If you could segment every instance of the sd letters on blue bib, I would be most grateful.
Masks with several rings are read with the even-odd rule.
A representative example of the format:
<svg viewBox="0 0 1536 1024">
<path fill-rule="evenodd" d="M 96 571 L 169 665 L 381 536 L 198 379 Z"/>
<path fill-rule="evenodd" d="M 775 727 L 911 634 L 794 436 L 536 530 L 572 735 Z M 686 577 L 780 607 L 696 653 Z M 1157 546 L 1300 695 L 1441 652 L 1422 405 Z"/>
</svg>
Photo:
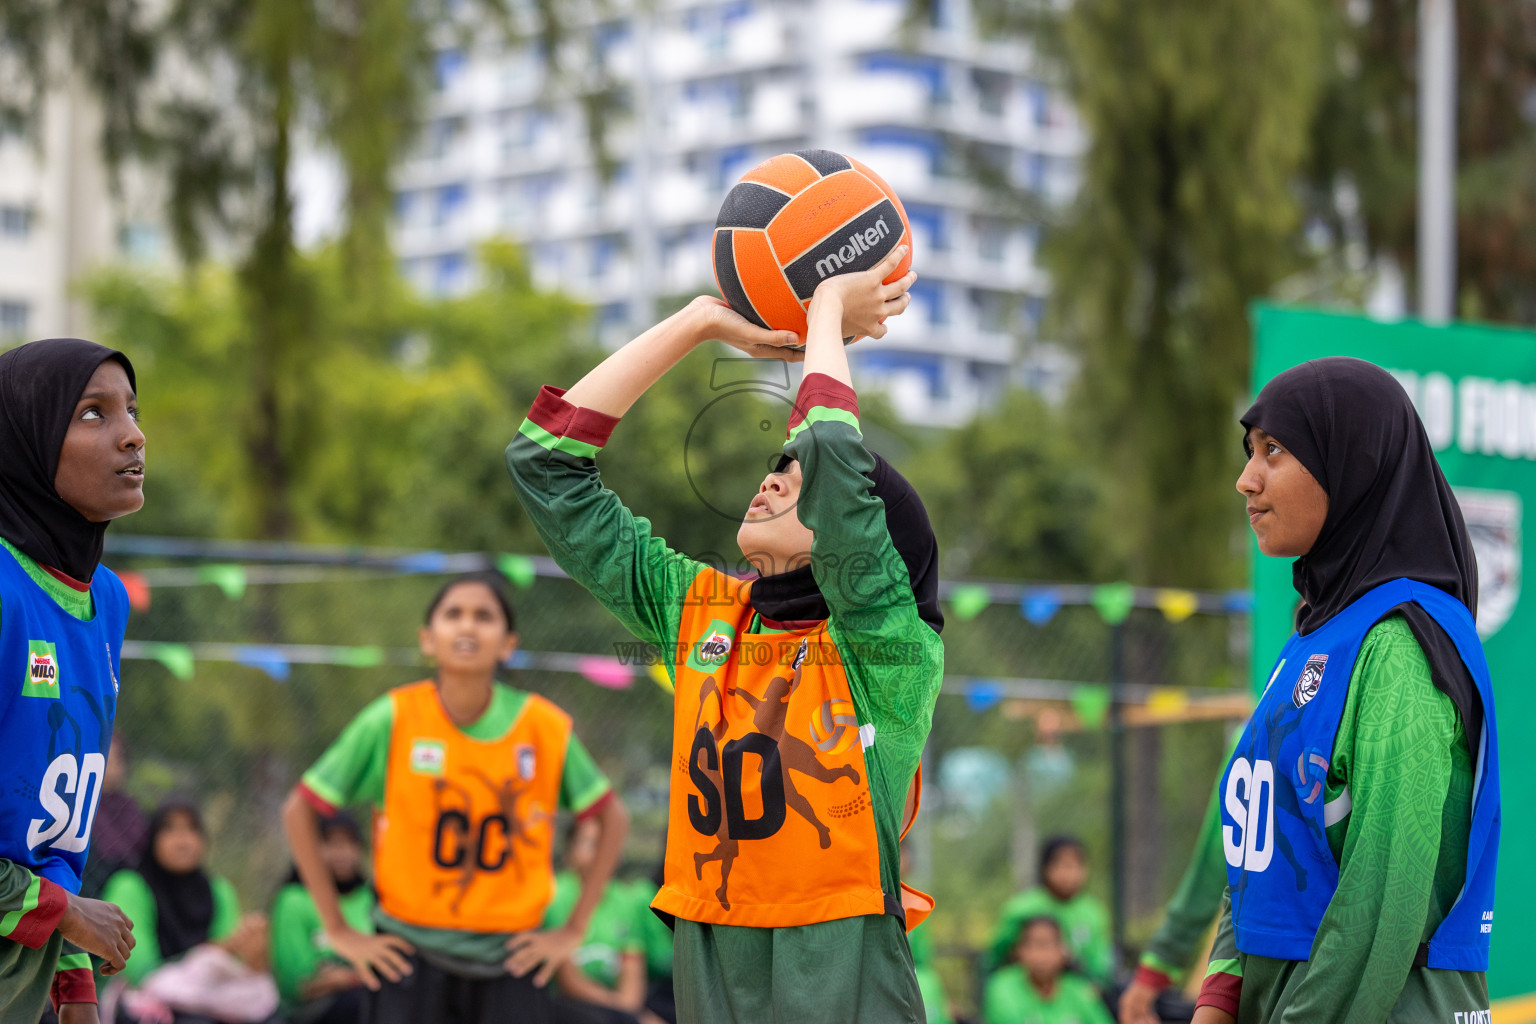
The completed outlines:
<svg viewBox="0 0 1536 1024">
<path fill-rule="evenodd" d="M 98 567 L 91 584 L 94 616 L 85 622 L 70 615 L 26 573 L 10 552 L 0 548 L 0 748 L 5 751 L 8 781 L 0 791 L 0 855 L 76 893 L 105 773 L 117 698 L 121 643 L 129 610 L 123 585 L 109 569 Z"/>
<path fill-rule="evenodd" d="M 1466 881 L 1458 899 L 1429 942 L 1428 967 L 1480 972 L 1487 970 L 1500 813 L 1496 723 L 1489 672 L 1472 618 L 1465 605 L 1434 587 L 1401 578 L 1373 589 L 1308 636 L 1291 636 L 1221 781 L 1222 836 L 1228 868 L 1233 926 L 1238 949 L 1246 954 L 1291 960 L 1307 960 L 1319 925 L 1337 888 L 1340 874 L 1324 830 L 1351 812 L 1348 788 L 1328 802 L 1326 780 L 1354 666 L 1368 630 L 1397 606 L 1410 601 L 1425 609 L 1451 638 L 1476 683 L 1485 716 L 1478 743 Z"/>
</svg>

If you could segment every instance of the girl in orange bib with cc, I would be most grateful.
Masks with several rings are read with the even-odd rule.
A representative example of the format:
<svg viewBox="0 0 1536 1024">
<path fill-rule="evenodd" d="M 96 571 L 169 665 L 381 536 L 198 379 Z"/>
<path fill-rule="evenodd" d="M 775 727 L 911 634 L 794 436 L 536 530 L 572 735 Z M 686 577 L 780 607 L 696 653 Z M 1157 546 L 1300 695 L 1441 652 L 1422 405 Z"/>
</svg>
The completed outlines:
<svg viewBox="0 0 1536 1024">
<path fill-rule="evenodd" d="M 447 584 L 430 604 L 420 636 L 421 650 L 437 667 L 435 678 L 395 688 L 366 707 L 305 775 L 284 806 L 284 822 L 299 873 L 313 897 L 333 951 L 352 965 L 369 991 L 364 1018 L 368 1024 L 543 1022 L 552 1020 L 545 984 L 578 944 L 621 852 L 627 826 L 626 811 L 572 730 L 571 717 L 545 698 L 496 683 L 495 672 L 517 648 L 514 613 L 500 577 L 489 573 L 460 577 Z M 374 934 L 363 934 L 346 923 L 318 848 L 318 821 L 340 806 L 367 801 L 376 810 L 373 843 L 374 876 L 378 894 Z M 599 846 L 568 921 L 558 929 L 539 930 L 553 892 L 552 846 L 556 814 L 562 808 L 601 824 Z"/>
</svg>

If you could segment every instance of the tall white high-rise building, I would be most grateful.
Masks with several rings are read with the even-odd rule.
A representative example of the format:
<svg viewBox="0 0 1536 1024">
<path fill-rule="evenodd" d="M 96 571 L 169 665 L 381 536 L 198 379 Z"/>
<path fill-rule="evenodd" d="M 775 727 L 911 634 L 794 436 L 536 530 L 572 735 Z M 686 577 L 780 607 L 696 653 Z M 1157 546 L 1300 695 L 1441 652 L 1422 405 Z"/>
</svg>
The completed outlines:
<svg viewBox="0 0 1536 1024">
<path fill-rule="evenodd" d="M 594 303 L 605 339 L 619 340 L 651 321 L 660 306 L 713 286 L 710 240 L 719 202 L 743 172 L 768 156 L 795 149 L 826 148 L 850 154 L 879 172 L 902 198 L 913 230 L 917 281 L 912 308 L 881 342 L 854 348 L 862 382 L 881 384 L 904 416 L 918 422 L 959 423 L 1013 381 L 1058 394 L 1072 368 L 1069 357 L 1037 336 L 1050 284 L 1035 259 L 1040 240 L 1039 211 L 1070 198 L 1084 139 L 1080 124 L 1023 42 L 980 39 L 964 0 L 940 0 L 929 23 L 911 25 L 905 0 L 654 0 L 577 32 L 568 65 L 596 69 L 584 84 L 609 86 L 619 99 L 605 140 L 613 171 L 602 176 L 579 104 L 560 100 L 535 49 L 493 45 L 440 53 L 431 116 L 418 151 L 397 171 L 396 245 L 407 276 L 426 291 L 450 294 L 473 286 L 475 243 L 502 234 L 528 246 L 536 279 Z"/>
<path fill-rule="evenodd" d="M 90 336 L 88 311 L 77 290 L 90 271 L 122 258 L 154 260 L 162 255 L 161 232 L 154 226 L 158 213 L 143 196 L 128 202 L 122 195 L 143 193 L 142 183 L 128 173 L 122 189 L 114 189 L 100 152 L 100 107 L 79 81 L 65 77 L 45 91 L 32 136 L 0 130 L 0 349 L 43 337 Z"/>
</svg>

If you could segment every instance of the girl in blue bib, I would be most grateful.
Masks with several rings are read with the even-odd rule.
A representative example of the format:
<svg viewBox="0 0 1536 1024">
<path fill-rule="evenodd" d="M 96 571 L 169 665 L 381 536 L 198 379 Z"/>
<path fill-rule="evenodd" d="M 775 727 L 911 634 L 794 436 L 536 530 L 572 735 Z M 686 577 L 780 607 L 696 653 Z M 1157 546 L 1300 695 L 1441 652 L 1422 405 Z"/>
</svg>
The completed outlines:
<svg viewBox="0 0 1536 1024">
<path fill-rule="evenodd" d="M 103 957 L 103 974 L 120 972 L 133 946 L 132 923 L 112 904 L 77 896 L 93 823 L 106 774 L 128 606 L 123 584 L 99 563 L 108 522 L 141 508 L 144 460 L 133 369 L 123 354 L 79 339 L 55 339 L 23 345 L 0 355 L 0 739 L 8 781 L 0 791 L 0 1023 L 36 1023 L 51 995 L 62 1024 L 96 1024 L 96 997 L 90 954 Z"/>
<path fill-rule="evenodd" d="M 1242 419 L 1248 461 L 1236 483 L 1262 553 L 1294 559 L 1294 582 L 1302 600 L 1296 632 L 1285 646 L 1220 783 L 1221 838 L 1228 872 L 1228 894 L 1194 1024 L 1487 1020 L 1486 976 L 1499 826 L 1497 734 L 1490 678 L 1474 623 L 1477 593 L 1476 559 L 1461 513 L 1407 394 L 1387 372 L 1360 359 L 1330 358 L 1305 363 L 1274 377 Z"/>
</svg>

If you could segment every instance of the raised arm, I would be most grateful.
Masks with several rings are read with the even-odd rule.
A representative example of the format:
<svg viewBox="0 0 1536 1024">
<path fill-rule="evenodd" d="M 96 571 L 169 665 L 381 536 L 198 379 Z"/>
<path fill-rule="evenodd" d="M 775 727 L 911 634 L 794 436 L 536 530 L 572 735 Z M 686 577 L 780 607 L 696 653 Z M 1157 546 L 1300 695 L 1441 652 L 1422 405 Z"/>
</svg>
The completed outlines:
<svg viewBox="0 0 1536 1024">
<path fill-rule="evenodd" d="M 705 565 L 674 551 L 652 534 L 649 521 L 633 515 L 613 492 L 603 487 L 595 460 L 622 416 L 645 391 L 696 346 L 713 337 L 751 354 L 799 358 L 783 346 L 800 341 L 793 333 L 768 331 L 750 324 L 718 300 L 702 296 L 607 357 L 568 391 L 545 387 L 506 452 L 508 468 L 522 504 L 555 561 L 611 611 L 638 638 L 665 647 L 674 641 L 684 591 Z"/>
</svg>

